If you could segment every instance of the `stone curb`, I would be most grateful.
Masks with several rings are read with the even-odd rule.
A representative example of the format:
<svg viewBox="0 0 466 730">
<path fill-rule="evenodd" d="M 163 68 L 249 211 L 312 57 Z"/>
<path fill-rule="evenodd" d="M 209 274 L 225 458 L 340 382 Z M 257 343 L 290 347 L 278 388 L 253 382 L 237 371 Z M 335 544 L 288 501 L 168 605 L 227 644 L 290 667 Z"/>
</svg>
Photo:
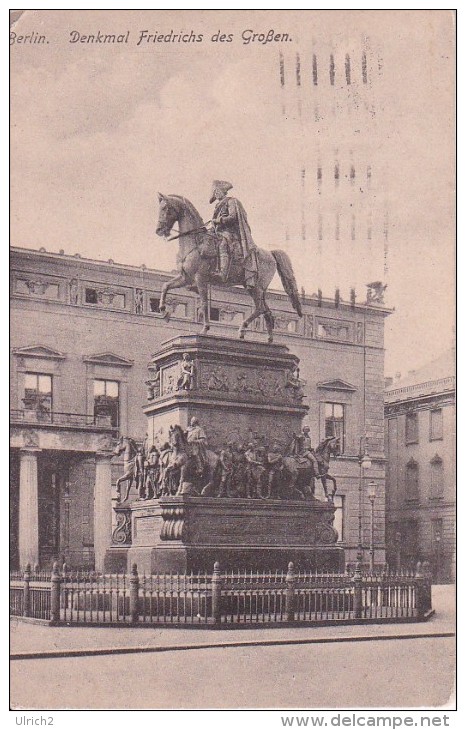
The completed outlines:
<svg viewBox="0 0 466 730">
<path fill-rule="evenodd" d="M 14 653 L 9 656 L 12 660 L 59 658 L 145 653 L 161 653 L 175 651 L 183 651 L 203 649 L 228 648 L 263 646 L 299 645 L 312 644 L 339 643 L 431 638 L 452 638 L 456 636 L 455 632 L 439 632 L 435 633 L 422 633 L 383 635 L 364 635 L 348 637 L 340 637 L 289 639 L 272 639 L 244 641 L 228 641 L 224 643 L 209 642 L 196 644 L 178 644 L 162 646 L 128 647 L 112 647 L 96 649 L 81 649 L 59 650 Z"/>
</svg>

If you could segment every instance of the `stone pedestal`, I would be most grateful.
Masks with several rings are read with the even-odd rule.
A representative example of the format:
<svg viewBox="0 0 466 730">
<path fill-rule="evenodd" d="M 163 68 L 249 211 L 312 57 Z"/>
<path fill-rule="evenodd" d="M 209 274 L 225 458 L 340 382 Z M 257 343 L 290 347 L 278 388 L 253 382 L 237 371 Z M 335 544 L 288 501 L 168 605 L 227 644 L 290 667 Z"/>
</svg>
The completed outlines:
<svg viewBox="0 0 466 730">
<path fill-rule="evenodd" d="M 332 525 L 335 511 L 333 504 L 312 498 L 309 486 L 301 491 L 293 487 L 291 472 L 284 469 L 269 482 L 269 457 L 271 452 L 284 454 L 301 427 L 308 408 L 303 402 L 303 391 L 297 373 L 298 359 L 284 346 L 216 337 L 194 335 L 178 337 L 165 343 L 151 361 L 150 401 L 144 410 L 148 420 L 148 447 L 154 445 L 161 451 L 170 437 L 186 431 L 195 416 L 208 441 L 202 471 L 188 440 L 183 447 L 176 440 L 177 458 L 191 459 L 190 471 L 165 482 L 164 489 L 173 495 L 150 501 L 136 501 L 131 504 L 131 546 L 116 547 L 116 530 L 113 548 L 107 552 L 108 566 L 126 555 L 128 571 L 135 562 L 139 570 L 148 573 L 211 571 L 218 560 L 224 569 L 285 570 L 291 560 L 298 569 L 336 571 L 344 569 L 344 552 L 335 545 L 338 536 Z M 231 481 L 220 489 L 222 469 L 218 453 L 230 449 L 232 464 Z M 206 484 L 202 481 L 210 468 Z M 278 486 L 273 479 L 282 479 Z"/>
<path fill-rule="evenodd" d="M 38 486 L 38 455 L 41 449 L 29 448 L 20 450 L 19 508 L 19 565 L 24 568 L 29 563 L 33 568 L 39 561 Z"/>
<path fill-rule="evenodd" d="M 291 354 L 286 346 L 236 340 L 220 337 L 193 335 L 179 337 L 164 343 L 160 352 L 153 356 L 152 368 L 160 373 L 157 395 L 144 409 L 148 422 L 149 443 L 160 447 L 167 440 L 169 426 L 180 425 L 185 431 L 193 415 L 198 418 L 206 433 L 209 448 L 215 450 L 232 440 L 241 443 L 248 443 L 255 432 L 270 442 L 277 440 L 284 448 L 291 442 L 292 434 L 300 432 L 302 420 L 308 410 L 298 390 L 288 386 L 289 375 L 299 363 L 298 358 Z M 194 376 L 190 390 L 177 389 L 183 353 L 188 353 L 194 365 Z"/>
<path fill-rule="evenodd" d="M 131 508 L 132 546 L 128 552 L 128 568 L 136 561 L 140 570 L 147 572 L 169 572 L 212 571 L 214 562 L 219 561 L 223 569 L 285 570 L 292 560 L 298 569 L 322 569 L 335 571 L 344 569 L 344 550 L 335 546 L 338 534 L 332 526 L 334 509 L 331 504 L 317 500 L 295 501 L 179 496 L 146 502 L 134 502 Z"/>
</svg>

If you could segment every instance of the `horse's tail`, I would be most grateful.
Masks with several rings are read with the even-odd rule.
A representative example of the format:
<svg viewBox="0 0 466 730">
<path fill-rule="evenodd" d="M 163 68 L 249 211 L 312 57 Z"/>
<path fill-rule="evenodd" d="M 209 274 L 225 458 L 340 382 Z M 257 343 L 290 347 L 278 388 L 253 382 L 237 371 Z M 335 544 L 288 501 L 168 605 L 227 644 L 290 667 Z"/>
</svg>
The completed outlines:
<svg viewBox="0 0 466 730">
<path fill-rule="evenodd" d="M 276 262 L 278 274 L 279 274 L 283 287 L 291 302 L 293 307 L 300 317 L 302 316 L 302 310 L 295 276 L 293 270 L 291 261 L 287 253 L 281 250 L 273 250 L 272 254 Z"/>
</svg>

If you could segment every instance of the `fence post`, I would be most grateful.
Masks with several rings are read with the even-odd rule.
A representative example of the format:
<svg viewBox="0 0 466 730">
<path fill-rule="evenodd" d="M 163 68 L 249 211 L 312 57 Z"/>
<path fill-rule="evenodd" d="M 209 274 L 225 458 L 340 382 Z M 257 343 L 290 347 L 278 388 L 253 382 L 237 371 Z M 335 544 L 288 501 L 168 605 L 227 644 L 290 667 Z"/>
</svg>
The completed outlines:
<svg viewBox="0 0 466 730">
<path fill-rule="evenodd" d="M 286 577 L 286 597 L 285 606 L 286 616 L 286 620 L 290 622 L 295 620 L 295 579 L 294 566 L 293 562 L 289 562 L 288 567 L 288 571 Z"/>
<path fill-rule="evenodd" d="M 214 625 L 220 625 L 221 621 L 221 615 L 222 611 L 221 598 L 222 582 L 220 570 L 220 565 L 218 561 L 215 561 L 212 577 L 212 616 Z"/>
<path fill-rule="evenodd" d="M 132 623 L 137 623 L 139 618 L 139 577 L 137 569 L 137 565 L 135 562 L 132 566 L 132 569 L 129 582 L 130 584 L 130 617 Z"/>
<path fill-rule="evenodd" d="M 61 579 L 60 573 L 58 567 L 58 562 L 53 563 L 51 578 L 51 623 L 58 624 L 60 619 L 60 601 Z"/>
<path fill-rule="evenodd" d="M 29 562 L 25 568 L 23 576 L 24 583 L 23 590 L 23 616 L 26 617 L 30 616 L 30 590 L 31 570 L 31 566 Z"/>
<path fill-rule="evenodd" d="M 355 571 L 352 578 L 354 595 L 354 619 L 362 618 L 362 577 L 360 567 L 360 562 L 358 561 L 356 565 Z"/>
<path fill-rule="evenodd" d="M 431 577 L 429 569 L 429 564 L 426 562 L 422 563 L 419 561 L 416 566 L 416 579 L 418 595 L 418 600 L 417 604 L 418 610 L 418 618 L 423 619 L 432 608 L 431 583 Z"/>
<path fill-rule="evenodd" d="M 432 610 L 432 572 L 430 566 L 430 564 L 427 560 L 424 564 L 424 571 L 426 584 L 425 588 L 426 592 L 426 610 L 427 612 Z"/>
</svg>

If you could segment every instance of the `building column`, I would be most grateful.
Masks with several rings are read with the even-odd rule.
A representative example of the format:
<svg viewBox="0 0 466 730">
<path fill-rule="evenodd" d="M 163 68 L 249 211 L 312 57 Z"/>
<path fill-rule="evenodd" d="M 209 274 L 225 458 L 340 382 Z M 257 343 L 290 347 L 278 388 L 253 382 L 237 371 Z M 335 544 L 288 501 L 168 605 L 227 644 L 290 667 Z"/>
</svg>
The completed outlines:
<svg viewBox="0 0 466 730">
<path fill-rule="evenodd" d="M 94 538 L 95 570 L 100 571 L 104 571 L 104 562 L 106 552 L 111 545 L 112 525 L 112 499 L 111 466 L 112 452 L 96 452 L 96 467 L 94 497 Z"/>
<path fill-rule="evenodd" d="M 26 448 L 20 450 L 19 502 L 19 529 L 18 533 L 19 551 L 19 563 L 22 568 L 29 563 L 32 567 L 39 563 L 39 523 L 38 500 L 38 454 L 41 450 L 37 448 Z"/>
</svg>

